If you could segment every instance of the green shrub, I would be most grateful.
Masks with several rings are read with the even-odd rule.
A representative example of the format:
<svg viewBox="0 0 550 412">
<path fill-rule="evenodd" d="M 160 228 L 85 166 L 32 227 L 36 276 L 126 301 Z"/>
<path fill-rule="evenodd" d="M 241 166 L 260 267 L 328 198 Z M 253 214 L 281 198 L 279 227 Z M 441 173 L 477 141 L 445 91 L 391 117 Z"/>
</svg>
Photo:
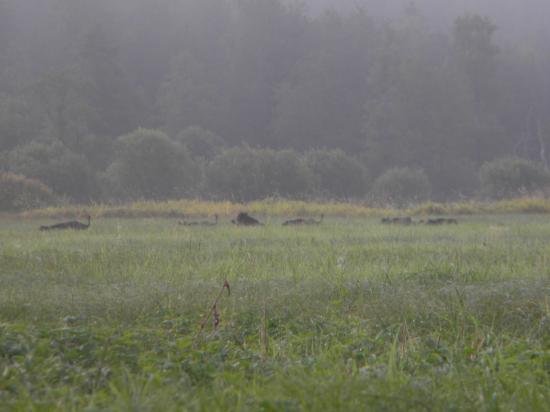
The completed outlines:
<svg viewBox="0 0 550 412">
<path fill-rule="evenodd" d="M 401 168 L 393 168 L 388 170 L 375 180 L 371 195 L 376 201 L 387 204 L 402 206 L 408 203 L 414 203 L 429 200 L 431 192 L 431 185 L 429 180 L 425 173 L 421 169 Z"/>
<path fill-rule="evenodd" d="M 265 186 L 268 190 L 267 196 L 278 196 L 295 199 L 303 198 L 311 191 L 312 183 L 312 176 L 310 171 L 301 157 L 295 152 L 291 150 L 273 151 L 275 150 L 261 150 L 259 154 L 260 158 L 260 164 Z"/>
<path fill-rule="evenodd" d="M 306 162 L 313 175 L 316 190 L 321 196 L 339 199 L 357 198 L 362 197 L 367 193 L 368 183 L 368 174 L 366 168 L 356 159 L 346 154 L 340 150 L 312 150 L 306 154 Z"/>
<path fill-rule="evenodd" d="M 280 196 L 288 198 L 302 198 L 310 191 L 311 183 L 311 175 L 307 167 L 299 156 L 291 150 L 277 151 L 266 149 L 254 149 L 247 147 L 228 149 L 209 164 L 206 173 L 207 186 L 210 193 L 219 198 L 241 201 L 248 201 L 262 199 L 267 197 Z"/>
<path fill-rule="evenodd" d="M 104 177 L 108 188 L 107 196 L 117 199 L 153 199 L 158 200 L 176 197 L 191 193 L 197 185 L 197 167 L 182 145 L 171 140 L 161 131 L 146 129 L 139 129 L 129 134 L 119 137 L 115 143 L 115 153 L 114 160 Z"/>
<path fill-rule="evenodd" d="M 483 165 L 480 170 L 480 179 L 482 191 L 485 195 L 495 198 L 502 198 L 513 197 L 524 194 L 530 194 L 536 191 L 543 189 L 550 184 L 550 174 L 539 164 L 525 159 L 509 157 L 494 160 Z"/>
<path fill-rule="evenodd" d="M 0 172 L 0 210 L 9 212 L 25 210 L 52 205 L 55 199 L 52 191 L 45 185 L 37 180 L 27 178 L 21 175 L 7 172 Z"/>
<path fill-rule="evenodd" d="M 176 136 L 176 140 L 183 145 L 194 159 L 202 158 L 203 159 L 211 159 L 221 152 L 223 148 L 224 142 L 219 136 L 208 130 L 196 126 L 192 126 L 185 129 Z"/>
<path fill-rule="evenodd" d="M 36 142 L 32 142 L 27 145 L 16 148 L 8 154 L 8 170 L 14 173 L 20 174 L 29 178 L 38 179 L 49 187 L 57 194 L 63 195 L 73 200 L 81 202 L 88 201 L 96 196 L 98 192 L 98 186 L 95 173 L 85 157 L 72 151 L 59 142 L 49 144 Z"/>
<path fill-rule="evenodd" d="M 35 131 L 33 126 L 36 126 L 36 121 L 33 121 L 30 108 L 27 102 L 21 97 L 9 97 L 0 93 L 0 151 L 4 150 L 7 151 L 11 150 L 17 146 L 28 142 L 29 136 L 32 136 Z"/>
</svg>

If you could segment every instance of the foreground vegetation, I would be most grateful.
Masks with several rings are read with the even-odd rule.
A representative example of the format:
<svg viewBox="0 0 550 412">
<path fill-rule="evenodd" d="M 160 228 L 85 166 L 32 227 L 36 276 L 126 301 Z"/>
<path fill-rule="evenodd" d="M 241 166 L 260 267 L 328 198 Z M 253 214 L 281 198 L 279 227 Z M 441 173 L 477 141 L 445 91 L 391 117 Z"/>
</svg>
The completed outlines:
<svg viewBox="0 0 550 412">
<path fill-rule="evenodd" d="M 262 228 L 233 228 L 225 218 L 216 228 L 179 227 L 174 219 L 95 219 L 89 232 L 37 232 L 45 218 L 0 221 L 0 410 L 21 411 L 117 410 L 164 411 L 179 410 L 202 411 L 223 410 L 280 411 L 361 410 L 549 410 L 550 398 L 550 223 L 545 215 L 504 215 L 464 216 L 456 227 L 384 226 L 374 218 L 326 218 L 322 226 L 299 228 L 279 227 L 280 218 L 272 215 Z M 201 332 L 200 326 L 227 279 L 232 293 L 224 289 L 215 311 Z"/>
</svg>

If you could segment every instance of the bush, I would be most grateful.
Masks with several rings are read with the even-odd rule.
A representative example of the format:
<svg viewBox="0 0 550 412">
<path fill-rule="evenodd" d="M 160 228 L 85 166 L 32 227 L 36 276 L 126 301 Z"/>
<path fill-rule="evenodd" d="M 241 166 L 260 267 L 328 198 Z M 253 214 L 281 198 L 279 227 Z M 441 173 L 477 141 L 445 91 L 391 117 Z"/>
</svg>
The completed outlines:
<svg viewBox="0 0 550 412">
<path fill-rule="evenodd" d="M 176 140 L 183 145 L 193 158 L 211 159 L 220 153 L 222 150 L 224 142 L 219 136 L 208 130 L 196 126 L 192 126 L 185 129 L 177 135 Z"/>
<path fill-rule="evenodd" d="M 229 149 L 214 159 L 209 165 L 206 172 L 206 178 L 209 191 L 217 197 L 239 201 L 250 201 L 268 197 L 279 196 L 290 198 L 300 198 L 305 196 L 311 188 L 311 174 L 302 160 L 296 153 L 290 150 L 280 151 L 265 149 L 258 150 L 247 147 Z"/>
<path fill-rule="evenodd" d="M 54 203 L 54 196 L 52 191 L 44 184 L 36 180 L 27 178 L 18 174 L 0 172 L 0 210 L 10 212 L 24 210 L 41 207 L 48 206 Z"/>
<path fill-rule="evenodd" d="M 88 201 L 96 196 L 98 192 L 98 187 L 96 177 L 86 158 L 73 152 L 58 142 L 51 144 L 33 142 L 27 145 L 17 148 L 8 154 L 8 171 L 23 175 L 29 178 L 38 179 L 43 182 L 56 193 L 64 195 L 76 201 Z"/>
<path fill-rule="evenodd" d="M 401 168 L 392 168 L 387 171 L 376 179 L 373 186 L 372 196 L 376 201 L 387 204 L 393 204 L 401 207 L 407 203 L 411 203 L 425 201 L 429 199 L 431 192 L 431 185 L 429 180 L 425 173 L 421 169 Z"/>
<path fill-rule="evenodd" d="M 176 197 L 191 193 L 197 185 L 197 170 L 194 163 L 182 145 L 171 140 L 161 131 L 145 129 L 139 129 L 129 134 L 119 137 L 115 143 L 115 157 L 104 178 L 109 185 L 108 196 L 117 199 L 153 199 L 158 200 Z"/>
<path fill-rule="evenodd" d="M 523 194 L 529 194 L 542 189 L 549 185 L 550 181 L 550 174 L 539 164 L 525 159 L 509 157 L 494 160 L 483 165 L 480 170 L 480 180 L 483 193 L 491 197 L 498 198 L 514 197 Z"/>
<path fill-rule="evenodd" d="M 30 108 L 25 100 L 20 97 L 9 97 L 0 93 L 0 151 L 5 150 L 11 150 L 17 146 L 28 142 L 28 138 L 33 135 L 35 123 L 33 121 Z"/>
<path fill-rule="evenodd" d="M 474 161 L 464 158 L 457 158 L 453 159 L 449 158 L 442 161 L 435 167 L 430 167 L 428 176 L 432 186 L 432 196 L 439 201 L 444 201 L 459 200 L 474 195 L 479 188 L 478 167 Z"/>
<path fill-rule="evenodd" d="M 342 150 L 313 150 L 306 154 L 306 161 L 308 166 L 313 174 L 314 182 L 316 191 L 323 196 L 341 199 L 345 199 L 361 197 L 367 193 L 368 179 L 367 169 L 357 160 L 347 155 Z"/>
<path fill-rule="evenodd" d="M 206 173 L 206 178 L 208 190 L 211 194 L 218 198 L 240 201 L 247 201 L 257 199 L 264 196 L 266 187 L 262 187 L 262 179 L 260 175 L 261 166 L 256 151 L 247 147 L 242 148 L 234 148 L 227 150 L 212 161 L 208 166 Z"/>
</svg>

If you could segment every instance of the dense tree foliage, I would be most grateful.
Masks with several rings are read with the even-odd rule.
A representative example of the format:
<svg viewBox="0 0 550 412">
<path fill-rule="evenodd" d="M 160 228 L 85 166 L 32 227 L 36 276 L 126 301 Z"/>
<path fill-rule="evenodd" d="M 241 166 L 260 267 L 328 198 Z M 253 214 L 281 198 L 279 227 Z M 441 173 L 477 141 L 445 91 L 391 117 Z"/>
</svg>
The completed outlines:
<svg viewBox="0 0 550 412">
<path fill-rule="evenodd" d="M 303 197 L 311 192 L 311 174 L 304 161 L 294 151 L 276 151 L 268 149 L 254 149 L 247 147 L 229 149 L 217 157 L 208 165 L 206 174 L 207 192 L 221 198 L 244 201 L 276 196 L 295 198 Z"/>
<path fill-rule="evenodd" d="M 180 196 L 191 193 L 196 184 L 197 175 L 194 163 L 182 145 L 173 141 L 162 132 L 154 130 L 139 129 L 129 134 L 116 139 L 114 160 L 107 172 L 106 177 L 110 182 L 110 196 L 115 199 L 141 199 L 163 199 Z"/>
<path fill-rule="evenodd" d="M 410 203 L 429 200 L 432 190 L 430 182 L 424 171 L 417 169 L 412 169 L 406 168 L 391 168 L 375 180 L 371 194 L 374 200 L 388 204 L 401 206 Z"/>
<path fill-rule="evenodd" d="M 307 0 L 304 7 L 291 0 L 170 0 L 148 1 L 0 0 L 0 169 L 41 179 L 58 194 L 76 201 L 146 197 L 204 196 L 249 199 L 267 196 L 361 198 L 370 191 L 368 175 L 373 179 L 394 168 L 422 169 L 430 182 L 433 199 L 448 199 L 479 193 L 479 170 L 484 163 L 511 155 L 537 162 L 547 170 L 550 136 L 550 33 L 539 18 L 550 8 L 536 0 L 527 0 L 519 6 L 512 0 L 469 2 L 470 13 L 451 1 L 419 0 L 404 8 L 400 0 L 339 2 L 334 9 L 324 9 L 321 1 Z M 528 24 L 517 16 L 522 9 L 530 17 Z"/>
<path fill-rule="evenodd" d="M 196 126 L 192 126 L 183 130 L 176 136 L 176 140 L 184 146 L 192 157 L 196 159 L 202 159 L 207 160 L 211 159 L 223 149 L 224 143 L 220 137 L 212 132 Z"/>
<path fill-rule="evenodd" d="M 59 142 L 32 142 L 24 146 L 19 147 L 10 152 L 6 162 L 7 170 L 31 178 L 39 180 L 52 189 L 55 193 L 63 195 L 72 200 L 82 202 L 89 201 L 99 193 L 95 174 L 84 155 L 78 154 L 72 151 Z"/>
<path fill-rule="evenodd" d="M 314 181 L 316 192 L 321 195 L 328 198 L 333 197 L 340 199 L 347 199 L 360 198 L 366 194 L 368 177 L 366 168 L 359 161 L 339 150 L 314 150 L 306 153 L 306 161 L 311 170 L 314 177 Z"/>
<path fill-rule="evenodd" d="M 550 173 L 539 164 L 523 159 L 509 157 L 495 160 L 484 164 L 481 168 L 480 173 L 480 177 L 483 193 L 489 196 L 498 198 L 509 197 L 520 195 L 529 195 L 536 191 L 546 188 L 550 182 Z"/>
<path fill-rule="evenodd" d="M 55 200 L 53 192 L 47 186 L 36 180 L 26 178 L 23 176 L 11 173 L 0 172 L 0 211 L 18 211 L 40 207 L 49 206 L 53 204 Z"/>
</svg>

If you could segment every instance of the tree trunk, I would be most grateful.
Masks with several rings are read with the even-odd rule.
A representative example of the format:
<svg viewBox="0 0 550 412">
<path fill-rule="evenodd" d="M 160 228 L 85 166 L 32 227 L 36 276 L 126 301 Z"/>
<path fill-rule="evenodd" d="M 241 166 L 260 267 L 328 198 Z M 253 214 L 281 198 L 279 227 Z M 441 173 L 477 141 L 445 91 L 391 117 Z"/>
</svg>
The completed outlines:
<svg viewBox="0 0 550 412">
<path fill-rule="evenodd" d="M 549 167 L 547 158 L 546 153 L 546 145 L 543 134 L 543 130 L 542 123 L 540 119 L 537 119 L 537 129 L 536 131 L 537 139 L 539 143 L 540 157 L 544 167 L 546 171 L 549 171 Z"/>
</svg>

